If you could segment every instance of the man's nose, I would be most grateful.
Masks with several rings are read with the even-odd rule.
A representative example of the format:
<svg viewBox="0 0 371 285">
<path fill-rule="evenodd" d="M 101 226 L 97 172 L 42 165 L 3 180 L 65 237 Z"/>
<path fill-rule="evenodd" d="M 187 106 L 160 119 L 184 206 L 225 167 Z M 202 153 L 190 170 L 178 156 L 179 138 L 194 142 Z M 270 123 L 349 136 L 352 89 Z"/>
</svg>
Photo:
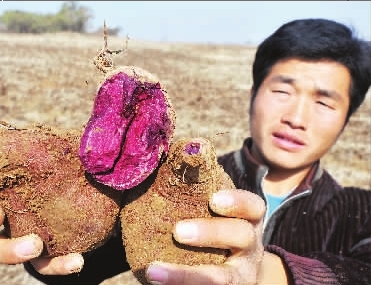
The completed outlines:
<svg viewBox="0 0 371 285">
<path fill-rule="evenodd" d="M 287 108 L 282 117 L 282 122 L 289 125 L 292 128 L 305 130 L 307 127 L 309 122 L 310 114 L 310 104 L 308 104 L 307 100 L 304 98 L 297 97 L 288 104 Z"/>
</svg>

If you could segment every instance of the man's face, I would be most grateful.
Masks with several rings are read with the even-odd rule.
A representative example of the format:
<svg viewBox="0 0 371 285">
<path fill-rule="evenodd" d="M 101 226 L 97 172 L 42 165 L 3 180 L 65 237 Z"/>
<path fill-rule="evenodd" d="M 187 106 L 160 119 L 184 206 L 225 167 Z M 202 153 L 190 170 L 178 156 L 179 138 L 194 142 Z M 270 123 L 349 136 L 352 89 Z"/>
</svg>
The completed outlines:
<svg viewBox="0 0 371 285">
<path fill-rule="evenodd" d="M 288 59 L 275 64 L 259 88 L 250 113 L 250 129 L 253 140 L 252 155 L 259 161 L 273 168 L 294 170 L 306 168 L 319 159 L 330 149 L 341 133 L 344 126 L 350 101 L 349 94 L 351 79 L 350 73 L 346 67 L 333 61 L 306 61 L 295 59 Z"/>
</svg>

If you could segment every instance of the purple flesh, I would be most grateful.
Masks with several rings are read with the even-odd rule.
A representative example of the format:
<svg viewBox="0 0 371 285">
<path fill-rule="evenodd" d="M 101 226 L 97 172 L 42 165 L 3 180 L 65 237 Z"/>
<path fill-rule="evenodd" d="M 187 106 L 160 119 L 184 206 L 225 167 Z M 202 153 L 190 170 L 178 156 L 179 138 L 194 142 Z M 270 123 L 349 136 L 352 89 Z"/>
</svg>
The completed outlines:
<svg viewBox="0 0 371 285">
<path fill-rule="evenodd" d="M 189 154 L 190 155 L 191 155 L 199 153 L 200 147 L 200 143 L 190 142 L 192 143 L 188 143 L 185 147 L 185 153 Z"/>
<path fill-rule="evenodd" d="M 105 81 L 99 90 L 94 103 L 93 111 L 81 139 L 79 154 L 81 161 L 86 170 L 99 182 L 119 190 L 124 190 L 132 188 L 141 182 L 151 174 L 158 165 L 163 151 L 166 155 L 169 147 L 169 140 L 173 133 L 174 123 L 168 113 L 170 106 L 161 88 L 159 83 L 140 82 L 139 80 L 124 73 L 120 72 Z"/>
</svg>

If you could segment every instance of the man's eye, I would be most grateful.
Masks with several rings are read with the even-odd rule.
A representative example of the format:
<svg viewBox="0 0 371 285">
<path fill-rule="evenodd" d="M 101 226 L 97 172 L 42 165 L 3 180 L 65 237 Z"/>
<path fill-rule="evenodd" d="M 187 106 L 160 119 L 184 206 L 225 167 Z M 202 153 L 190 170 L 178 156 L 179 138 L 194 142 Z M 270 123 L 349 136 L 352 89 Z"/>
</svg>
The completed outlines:
<svg viewBox="0 0 371 285">
<path fill-rule="evenodd" d="M 317 101 L 317 105 L 318 104 L 321 106 L 331 109 L 333 109 L 333 107 L 326 102 L 322 101 Z"/>
<path fill-rule="evenodd" d="M 289 92 L 282 90 L 273 90 L 273 93 L 286 94 L 290 93 Z"/>
</svg>

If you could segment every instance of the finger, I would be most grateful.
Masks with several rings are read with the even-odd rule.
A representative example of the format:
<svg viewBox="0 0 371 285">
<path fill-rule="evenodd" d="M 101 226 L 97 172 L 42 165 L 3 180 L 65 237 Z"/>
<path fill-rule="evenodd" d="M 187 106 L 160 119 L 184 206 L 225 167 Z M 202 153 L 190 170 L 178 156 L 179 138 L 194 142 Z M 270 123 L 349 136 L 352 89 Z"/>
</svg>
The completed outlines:
<svg viewBox="0 0 371 285">
<path fill-rule="evenodd" d="M 40 237 L 35 234 L 31 234 L 22 237 L 9 239 L 4 237 L 0 237 L 0 264 L 16 264 L 24 262 L 36 257 L 40 255 L 43 249 L 43 242 Z"/>
<path fill-rule="evenodd" d="M 207 284 L 211 285 L 242 284 L 241 280 L 235 280 L 239 277 L 234 274 L 232 267 L 225 265 L 206 265 L 192 266 L 172 264 L 160 262 L 154 262 L 147 268 L 146 275 L 147 280 L 153 284 L 160 285 L 202 285 Z"/>
<path fill-rule="evenodd" d="M 221 190 L 213 194 L 210 203 L 210 208 L 216 213 L 224 216 L 235 217 L 245 219 L 251 221 L 260 221 L 263 217 L 265 213 L 266 208 L 265 203 L 262 198 L 255 194 L 251 192 L 244 190 Z"/>
<path fill-rule="evenodd" d="M 35 270 L 44 275 L 67 275 L 72 273 L 76 273 L 80 272 L 84 264 L 84 260 L 81 254 L 75 253 L 71 253 L 66 255 L 52 258 L 41 257 L 33 260 L 31 262 Z"/>
<path fill-rule="evenodd" d="M 250 248 L 255 245 L 255 231 L 253 225 L 247 221 L 242 219 L 218 217 L 216 218 L 211 218 L 183 220 L 176 224 L 174 234 L 174 238 L 181 243 L 195 246 L 231 249 L 237 248 L 242 249 Z"/>
</svg>

